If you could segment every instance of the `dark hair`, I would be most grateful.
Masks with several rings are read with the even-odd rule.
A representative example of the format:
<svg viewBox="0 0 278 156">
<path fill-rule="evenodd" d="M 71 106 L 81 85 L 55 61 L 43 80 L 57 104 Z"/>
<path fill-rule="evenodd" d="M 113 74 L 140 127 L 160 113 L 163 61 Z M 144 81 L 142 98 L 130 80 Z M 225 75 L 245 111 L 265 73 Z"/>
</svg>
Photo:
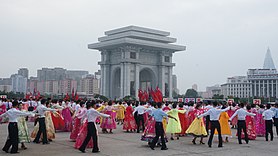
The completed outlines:
<svg viewBox="0 0 278 156">
<path fill-rule="evenodd" d="M 47 100 L 45 99 L 41 99 L 41 104 L 45 104 Z"/>
<path fill-rule="evenodd" d="M 247 105 L 246 108 L 247 110 L 251 110 L 251 105 Z"/>
<path fill-rule="evenodd" d="M 183 107 L 183 103 L 179 103 L 179 107 L 182 108 Z"/>
<path fill-rule="evenodd" d="M 232 103 L 232 106 L 235 107 L 236 105 L 236 103 Z"/>
<path fill-rule="evenodd" d="M 176 108 L 177 106 L 177 104 L 175 102 L 173 105 L 172 103 L 172 108 Z"/>
<path fill-rule="evenodd" d="M 214 107 L 218 106 L 218 102 L 217 101 L 213 101 L 213 106 L 216 106 Z"/>
<path fill-rule="evenodd" d="M 270 103 L 269 105 L 268 103 L 266 106 L 267 109 L 270 109 L 271 107 Z"/>
<path fill-rule="evenodd" d="M 156 107 L 161 108 L 162 107 L 162 103 L 160 102 L 159 102 L 155 104 L 158 106 Z"/>
<path fill-rule="evenodd" d="M 81 101 L 80 104 L 81 108 L 85 103 L 84 101 Z"/>
<path fill-rule="evenodd" d="M 197 110 L 200 106 L 201 108 L 201 104 L 199 103 L 197 103 L 195 107 Z"/>
<path fill-rule="evenodd" d="M 92 103 L 90 102 L 89 101 L 86 105 L 86 107 L 88 110 L 91 106 L 92 108 Z"/>
<path fill-rule="evenodd" d="M 112 102 L 111 99 L 108 103 L 109 106 L 112 106 Z"/>
<path fill-rule="evenodd" d="M 246 105 L 244 103 L 240 103 L 239 107 L 240 106 L 242 108 Z"/>
<path fill-rule="evenodd" d="M 221 109 L 223 109 L 227 108 L 226 105 L 222 105 Z"/>
<path fill-rule="evenodd" d="M 14 100 L 12 103 L 12 107 L 17 107 L 19 104 L 17 100 Z"/>
<path fill-rule="evenodd" d="M 259 107 L 263 109 L 266 107 L 262 104 L 260 104 Z"/>
</svg>

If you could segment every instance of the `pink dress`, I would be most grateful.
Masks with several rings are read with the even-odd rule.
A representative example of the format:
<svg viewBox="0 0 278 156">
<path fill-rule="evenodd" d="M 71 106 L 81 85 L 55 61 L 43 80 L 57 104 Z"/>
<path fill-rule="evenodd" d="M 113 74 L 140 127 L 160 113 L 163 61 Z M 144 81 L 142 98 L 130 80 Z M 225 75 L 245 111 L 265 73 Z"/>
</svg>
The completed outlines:
<svg viewBox="0 0 278 156">
<path fill-rule="evenodd" d="M 87 123 L 88 123 L 87 119 L 83 120 L 85 121 L 81 127 L 76 139 L 75 145 L 73 146 L 77 149 L 80 148 L 80 147 L 83 143 L 87 135 Z M 93 143 L 91 138 L 87 146 L 87 148 L 93 148 Z"/>
<path fill-rule="evenodd" d="M 3 104 L 0 106 L 0 115 L 4 114 L 6 112 L 6 107 L 5 104 Z M 6 119 L 3 118 L 3 121 L 2 121 L 2 118 L 0 118 L 0 122 L 7 122 L 5 121 Z M 7 120 L 8 121 L 8 120 Z"/>
<path fill-rule="evenodd" d="M 72 130 L 72 119 L 71 112 L 69 107 L 67 107 L 62 110 L 62 115 L 64 119 L 65 125 L 64 130 L 63 131 L 67 132 L 71 132 Z"/>
<path fill-rule="evenodd" d="M 104 113 L 107 114 L 111 116 L 111 118 L 103 118 L 103 122 L 102 122 L 100 127 L 104 129 L 116 129 L 116 123 L 115 118 L 116 116 L 116 112 L 113 111 L 115 110 L 113 106 L 106 106 L 105 110 L 104 108 Z"/>
<path fill-rule="evenodd" d="M 76 140 L 77 137 L 79 132 L 80 132 L 81 126 L 81 122 L 82 118 L 86 115 L 87 109 L 85 108 L 80 108 L 77 113 L 74 119 L 74 124 L 70 135 L 70 139 L 72 140 Z"/>
<path fill-rule="evenodd" d="M 237 126 L 238 117 L 237 116 L 233 118 L 231 122 L 232 126 Z M 228 112 L 229 117 L 230 116 L 231 116 L 235 113 L 238 108 L 237 106 L 235 107 L 231 107 L 230 115 Z"/>
<path fill-rule="evenodd" d="M 258 113 L 256 115 L 256 132 L 257 136 L 262 137 L 266 136 L 265 135 L 265 120 L 264 122 L 262 114 L 264 111 L 265 110 L 260 108 L 258 111 Z"/>
</svg>

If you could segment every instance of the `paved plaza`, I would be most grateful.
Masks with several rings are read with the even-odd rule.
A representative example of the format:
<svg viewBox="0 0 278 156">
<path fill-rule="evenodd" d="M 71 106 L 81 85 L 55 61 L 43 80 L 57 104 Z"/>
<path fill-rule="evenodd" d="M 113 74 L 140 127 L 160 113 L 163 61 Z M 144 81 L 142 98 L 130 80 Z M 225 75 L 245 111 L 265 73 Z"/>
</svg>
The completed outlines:
<svg viewBox="0 0 278 156">
<path fill-rule="evenodd" d="M 114 156 L 146 156 L 150 155 L 155 156 L 180 156 L 184 155 L 197 156 L 208 156 L 213 155 L 218 156 L 251 156 L 258 155 L 277 156 L 278 152 L 278 139 L 276 135 L 273 142 L 265 142 L 263 137 L 259 137 L 254 141 L 250 141 L 249 145 L 245 144 L 239 145 L 235 137 L 231 138 L 229 143 L 224 143 L 224 148 L 218 148 L 217 145 L 217 137 L 214 138 L 216 141 L 213 142 L 213 147 L 209 149 L 207 145 L 193 145 L 191 142 L 193 137 L 181 137 L 180 140 L 169 141 L 167 145 L 169 150 L 165 151 L 161 151 L 160 148 L 157 148 L 153 151 L 148 147 L 146 142 L 140 141 L 140 134 L 136 133 L 127 133 L 122 131 L 122 126 L 118 126 L 117 130 L 114 131 L 114 134 L 99 134 L 99 141 L 100 153 L 91 153 L 91 149 L 87 149 L 85 154 L 73 148 L 74 143 L 69 140 L 70 132 L 60 132 L 56 133 L 56 139 L 48 145 L 36 144 L 33 143 L 27 144 L 28 149 L 24 151 L 20 150 L 18 155 L 27 155 L 54 156 L 64 155 L 68 156 L 85 155 Z M 2 149 L 7 136 L 7 124 L 0 124 L 0 145 Z M 0 151 L 0 156 L 10 155 Z M 33 123 L 29 123 L 29 130 L 33 130 L 32 124 Z M 232 130 L 234 137 L 236 132 L 237 131 Z M 203 139 L 207 142 L 207 138 Z"/>
</svg>

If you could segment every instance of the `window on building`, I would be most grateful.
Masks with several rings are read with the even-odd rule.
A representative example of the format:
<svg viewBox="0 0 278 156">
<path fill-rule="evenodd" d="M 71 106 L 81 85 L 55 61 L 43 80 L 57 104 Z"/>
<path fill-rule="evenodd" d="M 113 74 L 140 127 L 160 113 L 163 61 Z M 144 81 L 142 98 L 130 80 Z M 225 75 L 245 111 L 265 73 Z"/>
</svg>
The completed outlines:
<svg viewBox="0 0 278 156">
<path fill-rule="evenodd" d="M 164 59 L 165 62 L 170 62 L 170 57 L 169 56 L 165 56 Z"/>
<path fill-rule="evenodd" d="M 132 59 L 136 59 L 136 52 L 130 52 L 130 58 Z"/>
</svg>

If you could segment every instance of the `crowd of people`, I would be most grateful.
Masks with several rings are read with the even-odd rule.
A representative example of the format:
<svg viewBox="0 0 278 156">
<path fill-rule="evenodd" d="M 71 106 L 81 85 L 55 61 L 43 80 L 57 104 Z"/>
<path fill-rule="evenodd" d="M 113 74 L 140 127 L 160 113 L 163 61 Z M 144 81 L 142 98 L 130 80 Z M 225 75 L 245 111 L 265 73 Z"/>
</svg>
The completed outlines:
<svg viewBox="0 0 278 156">
<path fill-rule="evenodd" d="M 198 144 L 205 145 L 204 138 L 209 135 L 208 143 L 208 147 L 212 147 L 212 142 L 214 135 L 218 135 L 218 147 L 223 147 L 223 143 L 228 142 L 232 135 L 231 128 L 237 129 L 238 144 L 242 144 L 242 138 L 247 145 L 250 140 L 254 140 L 258 137 L 265 137 L 266 141 L 273 141 L 274 136 L 273 131 L 273 125 L 276 126 L 276 132 L 278 136 L 278 104 L 255 105 L 246 104 L 242 103 L 238 104 L 229 104 L 225 102 L 212 101 L 200 102 L 196 103 L 192 102 L 187 103 L 177 102 L 155 102 L 121 101 L 81 100 L 74 101 L 66 100 L 45 99 L 42 98 L 38 99 L 23 99 L 19 100 L 13 99 L 9 100 L 5 99 L 0 99 L 0 123 L 8 123 L 8 138 L 2 150 L 5 152 L 18 153 L 18 145 L 20 144 L 22 149 L 27 149 L 26 144 L 31 142 L 31 138 L 33 138 L 33 143 L 46 145 L 55 139 L 55 132 L 70 132 L 69 139 L 75 142 L 73 147 L 84 153 L 86 148 L 92 148 L 92 152 L 99 152 L 97 130 L 99 126 L 103 134 L 113 134 L 113 130 L 120 126 L 126 133 L 142 133 L 140 140 L 147 142 L 153 151 L 156 147 L 160 146 L 162 150 L 168 150 L 166 142 L 180 139 L 180 137 L 184 137 L 193 136 L 192 144 L 197 144 L 197 138 L 201 138 Z M 28 129 L 27 122 L 34 122 L 34 127 L 30 134 Z"/>
</svg>

